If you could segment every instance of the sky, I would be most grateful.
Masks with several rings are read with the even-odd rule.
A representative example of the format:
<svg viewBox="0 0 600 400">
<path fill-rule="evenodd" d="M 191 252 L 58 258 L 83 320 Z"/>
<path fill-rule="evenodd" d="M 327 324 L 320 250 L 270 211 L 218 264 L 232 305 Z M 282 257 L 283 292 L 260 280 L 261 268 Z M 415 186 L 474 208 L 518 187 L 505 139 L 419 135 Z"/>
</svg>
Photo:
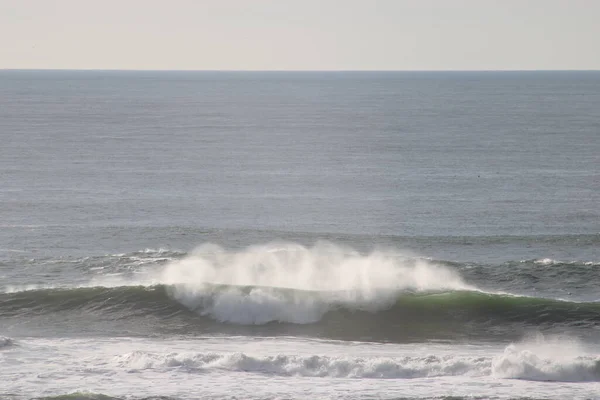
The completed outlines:
<svg viewBox="0 0 600 400">
<path fill-rule="evenodd" d="M 0 69 L 122 69 L 145 70 L 529 70 L 600 69 L 600 0 L 0 0 Z"/>
</svg>

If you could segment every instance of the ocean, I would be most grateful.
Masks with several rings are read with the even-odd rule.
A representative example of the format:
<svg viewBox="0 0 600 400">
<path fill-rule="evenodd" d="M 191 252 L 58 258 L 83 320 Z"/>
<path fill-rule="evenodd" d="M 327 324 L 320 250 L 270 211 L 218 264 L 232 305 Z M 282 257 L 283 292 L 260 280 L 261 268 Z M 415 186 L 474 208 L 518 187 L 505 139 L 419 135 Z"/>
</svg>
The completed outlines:
<svg viewBox="0 0 600 400">
<path fill-rule="evenodd" d="M 600 72 L 234 72 L 44 71 L 0 70 L 0 398 L 7 400 L 372 399 L 600 399 Z"/>
</svg>

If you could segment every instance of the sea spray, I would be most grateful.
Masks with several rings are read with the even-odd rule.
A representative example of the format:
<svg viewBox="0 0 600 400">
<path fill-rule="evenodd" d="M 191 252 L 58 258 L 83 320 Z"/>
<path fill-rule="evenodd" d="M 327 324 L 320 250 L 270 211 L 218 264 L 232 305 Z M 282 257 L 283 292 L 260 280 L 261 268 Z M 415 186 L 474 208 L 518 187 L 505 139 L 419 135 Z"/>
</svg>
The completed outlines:
<svg viewBox="0 0 600 400">
<path fill-rule="evenodd" d="M 394 253 L 375 251 L 365 255 L 353 249 L 324 242 L 320 242 L 311 247 L 290 243 L 273 243 L 249 247 L 240 251 L 228 251 L 214 244 L 205 244 L 199 247 L 186 258 L 167 264 L 159 281 L 171 285 L 170 294 L 181 303 L 223 322 L 263 324 L 272 321 L 300 323 L 316 322 L 334 305 L 352 305 L 359 308 L 375 310 L 391 306 L 400 291 L 472 290 L 454 270 L 420 259 L 409 260 Z M 207 284 L 230 285 L 227 290 L 207 293 Z M 284 295 L 280 288 L 297 289 Z M 314 292 L 307 297 L 302 291 Z"/>
</svg>

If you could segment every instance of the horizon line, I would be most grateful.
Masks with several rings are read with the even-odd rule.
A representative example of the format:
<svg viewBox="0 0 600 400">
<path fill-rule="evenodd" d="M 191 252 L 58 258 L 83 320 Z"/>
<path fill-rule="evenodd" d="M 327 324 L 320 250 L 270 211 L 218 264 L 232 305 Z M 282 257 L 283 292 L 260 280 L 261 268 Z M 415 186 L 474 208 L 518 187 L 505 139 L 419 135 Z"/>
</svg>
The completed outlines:
<svg viewBox="0 0 600 400">
<path fill-rule="evenodd" d="M 267 72 L 272 73 L 284 73 L 288 72 L 299 73 L 326 73 L 379 72 L 387 73 L 392 72 L 459 72 L 559 72 L 600 72 L 600 69 L 419 69 L 319 69 L 217 69 L 132 69 L 110 68 L 0 68 L 0 71 L 46 71 L 50 72 L 54 71 L 59 72 L 83 72 L 87 71 L 92 72 L 209 72 L 216 73 L 231 72 L 254 73 L 263 73 Z"/>
</svg>

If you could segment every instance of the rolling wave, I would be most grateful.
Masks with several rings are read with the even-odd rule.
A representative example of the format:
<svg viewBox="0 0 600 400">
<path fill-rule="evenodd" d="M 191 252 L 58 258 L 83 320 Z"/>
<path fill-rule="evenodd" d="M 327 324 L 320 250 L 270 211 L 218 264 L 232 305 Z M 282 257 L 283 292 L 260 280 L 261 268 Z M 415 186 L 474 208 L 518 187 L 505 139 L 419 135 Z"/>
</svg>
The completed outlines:
<svg viewBox="0 0 600 400">
<path fill-rule="evenodd" d="M 14 342 L 11 338 L 0 336 L 0 349 L 6 348 L 11 346 L 15 343 Z"/>
<path fill-rule="evenodd" d="M 74 324 L 78 319 L 83 324 L 95 319 L 135 321 L 141 319 L 153 318 L 158 322 L 154 329 L 168 329 L 175 318 L 183 334 L 230 332 L 246 328 L 267 334 L 273 333 L 302 334 L 348 339 L 366 339 L 400 341 L 409 338 L 447 338 L 514 330 L 514 325 L 535 327 L 546 326 L 592 327 L 600 324 L 600 302 L 583 303 L 560 300 L 468 291 L 412 292 L 408 291 L 389 293 L 374 299 L 357 297 L 356 293 L 341 291 L 326 292 L 254 286 L 206 285 L 196 288 L 195 295 L 181 298 L 178 285 L 103 287 L 35 290 L 0 294 L 0 318 L 66 317 Z"/>
<path fill-rule="evenodd" d="M 4 286 L 0 290 L 5 292 L 48 287 L 146 285 L 160 283 L 169 284 L 186 283 L 185 291 L 193 291 L 193 285 L 213 282 L 227 284 L 284 287 L 311 290 L 353 290 L 363 292 L 386 290 L 482 290 L 490 292 L 509 292 L 515 294 L 590 301 L 598 300 L 596 288 L 600 285 L 600 262 L 591 260 L 560 260 L 546 257 L 508 261 L 490 264 L 429 259 L 392 250 L 363 253 L 347 247 L 321 242 L 309 247 L 294 243 L 275 242 L 236 250 L 229 250 L 210 243 L 204 244 L 189 253 L 164 249 L 148 249 L 127 253 L 98 256 L 25 259 L 19 261 L 22 265 L 4 277 Z M 44 271 L 43 276 L 32 276 L 30 271 Z"/>
<path fill-rule="evenodd" d="M 186 372 L 208 372 L 216 370 L 284 376 L 372 379 L 410 379 L 449 376 L 465 376 L 477 377 L 492 376 L 502 378 L 541 381 L 562 381 L 569 382 L 600 381 L 600 358 L 587 356 L 564 359 L 542 357 L 529 350 L 520 349 L 518 345 L 512 344 L 505 349 L 504 354 L 494 357 L 485 356 L 427 355 L 420 357 L 370 357 L 356 358 L 340 356 L 322 356 L 316 355 L 302 356 L 281 354 L 261 357 L 242 353 L 197 353 L 193 354 L 179 353 L 165 354 L 137 351 L 116 357 L 117 366 L 131 372 L 148 369 L 163 370 L 177 368 Z"/>
<path fill-rule="evenodd" d="M 465 375 L 476 376 L 488 376 L 491 372 L 491 359 L 484 357 L 435 356 L 391 358 L 377 357 L 358 358 L 334 356 L 309 355 L 305 356 L 280 354 L 271 356 L 255 356 L 243 353 L 197 353 L 193 354 L 177 353 L 165 354 L 137 351 L 116 357 L 118 366 L 131 372 L 149 369 L 158 370 L 181 368 L 186 372 L 208 372 L 216 370 L 223 370 L 279 376 L 319 377 L 373 379 L 408 379 L 432 377 Z"/>
</svg>

